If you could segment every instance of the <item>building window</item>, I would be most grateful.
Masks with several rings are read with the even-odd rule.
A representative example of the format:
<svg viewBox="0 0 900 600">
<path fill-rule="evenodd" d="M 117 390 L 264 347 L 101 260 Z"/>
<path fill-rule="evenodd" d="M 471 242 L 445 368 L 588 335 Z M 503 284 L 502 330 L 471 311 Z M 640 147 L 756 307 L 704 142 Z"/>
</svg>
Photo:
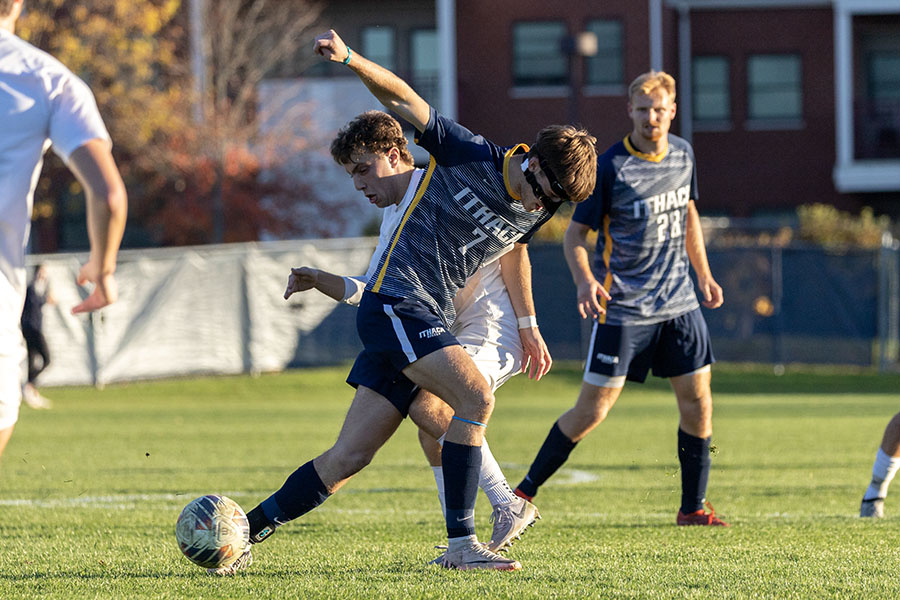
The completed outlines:
<svg viewBox="0 0 900 600">
<path fill-rule="evenodd" d="M 584 82 L 588 85 L 623 85 L 625 81 L 625 58 L 623 34 L 623 29 L 621 21 L 604 21 L 594 20 L 588 22 L 587 30 L 597 36 L 597 55 L 586 58 L 587 66 L 587 71 Z"/>
<path fill-rule="evenodd" d="M 700 122 L 726 122 L 731 120 L 730 77 L 729 60 L 723 56 L 698 56 L 693 58 L 692 73 L 693 119 Z"/>
<path fill-rule="evenodd" d="M 567 84 L 568 76 L 567 58 L 562 51 L 562 42 L 567 33 L 563 22 L 523 22 L 514 24 L 513 29 L 513 81 L 515 86 L 559 86 Z"/>
<path fill-rule="evenodd" d="M 620 21 L 612 20 L 593 20 L 588 22 L 586 30 L 596 35 L 598 46 L 596 55 L 586 59 L 586 75 L 585 84 L 590 85 L 622 85 L 624 81 L 624 59 L 623 26 Z"/>
<path fill-rule="evenodd" d="M 856 101 L 856 158 L 871 158 L 880 159 L 900 157 L 900 41 L 892 40 L 893 45 L 898 49 L 890 49 L 885 43 L 879 48 L 867 49 L 863 56 L 864 65 L 865 91 Z"/>
<path fill-rule="evenodd" d="M 751 55 L 748 60 L 748 115 L 750 120 L 802 120 L 802 72 L 800 55 Z"/>
<path fill-rule="evenodd" d="M 392 71 L 396 69 L 395 33 L 394 29 L 390 27 L 376 26 L 364 27 L 361 34 L 362 49 L 361 49 L 364 56 L 376 63 Z"/>
<path fill-rule="evenodd" d="M 872 51 L 867 58 L 868 83 L 869 83 L 868 97 L 877 102 L 890 102 L 895 103 L 900 102 L 900 51 Z"/>
<path fill-rule="evenodd" d="M 430 104 L 440 109 L 438 104 L 439 96 L 439 65 L 437 32 L 433 29 L 418 29 L 412 31 L 410 39 L 411 47 L 411 57 L 410 61 L 411 75 L 411 83 L 414 89 Z"/>
</svg>

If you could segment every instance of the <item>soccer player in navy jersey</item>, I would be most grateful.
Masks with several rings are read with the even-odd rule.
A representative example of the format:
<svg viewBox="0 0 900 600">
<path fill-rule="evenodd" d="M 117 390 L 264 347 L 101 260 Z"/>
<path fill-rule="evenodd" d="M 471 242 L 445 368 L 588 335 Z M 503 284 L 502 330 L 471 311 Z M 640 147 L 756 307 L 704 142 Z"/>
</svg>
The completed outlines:
<svg viewBox="0 0 900 600">
<path fill-rule="evenodd" d="M 471 357 L 493 391 L 517 373 L 526 371 L 537 381 L 550 370 L 552 359 L 537 325 L 531 288 L 530 265 L 526 244 L 517 243 L 511 250 L 498 259 L 480 267 L 453 300 L 456 316 L 450 331 Z M 291 269 L 284 297 L 314 289 L 338 301 L 357 306 L 385 248 L 391 243 L 394 231 L 414 198 L 425 169 L 416 167 L 400 123 L 384 111 L 370 110 L 356 117 L 338 132 L 331 145 L 331 154 L 336 162 L 347 170 L 355 187 L 374 205 L 383 210 L 379 239 L 364 277 L 343 277 L 322 269 L 305 266 Z M 506 548 L 540 517 L 534 505 L 514 494 L 485 439 L 483 443 L 479 485 L 491 503 L 493 527 L 488 549 L 497 553 Z M 453 412 L 442 400 L 422 389 L 409 406 L 408 415 L 418 428 L 420 442 L 433 470 L 443 513 L 445 503 L 440 440 L 448 428 Z"/>
<path fill-rule="evenodd" d="M 531 500 L 541 486 L 565 462 L 577 443 L 605 419 L 621 392 L 626 379 L 643 383 L 650 368 L 656 376 L 668 378 L 675 394 L 680 415 L 677 446 L 682 478 L 682 498 L 676 521 L 678 525 L 728 525 L 703 508 L 710 466 L 711 414 L 710 365 L 714 362 L 708 332 L 688 269 L 693 266 L 704 306 L 717 309 L 723 302 L 722 290 L 710 272 L 697 209 L 697 179 L 693 150 L 687 141 L 668 132 L 676 112 L 674 79 L 666 73 L 653 71 L 638 76 L 629 87 L 628 113 L 634 126 L 630 134 L 599 157 L 596 189 L 588 200 L 577 207 L 564 238 L 564 252 L 577 289 L 578 309 L 583 318 L 593 317 L 594 323 L 581 390 L 575 405 L 556 421 L 516 493 Z M 587 237 L 589 230 L 600 230 L 592 267 Z"/>
<path fill-rule="evenodd" d="M 316 37 L 313 50 L 325 59 L 347 65 L 382 104 L 412 124 L 419 133 L 417 143 L 431 154 L 430 163 L 361 297 L 356 324 L 364 347 L 347 379 L 357 390 L 335 446 L 295 471 L 278 491 L 249 512 L 251 542 L 261 542 L 279 526 L 315 508 L 365 466 L 400 425 L 418 386 L 440 397 L 455 410 L 440 454 L 444 476 L 448 548 L 437 563 L 446 568 L 509 570 L 521 569 L 520 563 L 487 550 L 475 537 L 474 510 L 484 433 L 495 402 L 489 384 L 449 330 L 455 318 L 453 298 L 480 266 L 499 256 L 516 242 L 525 243 L 563 201 L 581 202 L 591 194 L 596 178 L 595 138 L 572 126 L 550 126 L 541 130 L 531 148 L 523 144 L 504 149 L 439 114 L 398 76 L 353 52 L 333 30 Z M 344 166 L 350 174 L 356 168 L 385 168 L 381 162 L 366 166 L 354 161 Z M 234 571 L 250 561 L 249 550 L 239 561 Z"/>
</svg>

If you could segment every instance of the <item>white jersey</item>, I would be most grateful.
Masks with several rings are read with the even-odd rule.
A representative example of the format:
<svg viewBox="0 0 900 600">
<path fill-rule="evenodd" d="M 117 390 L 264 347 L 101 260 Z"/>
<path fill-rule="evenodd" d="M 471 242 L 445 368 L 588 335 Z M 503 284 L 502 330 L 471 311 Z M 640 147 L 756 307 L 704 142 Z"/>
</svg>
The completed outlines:
<svg viewBox="0 0 900 600">
<path fill-rule="evenodd" d="M 57 60 L 6 30 L 0 29 L 0 430 L 14 424 L 18 413 L 19 392 L 18 379 L 10 376 L 18 368 L 22 345 L 19 324 L 26 286 L 25 267 L 25 250 L 30 229 L 33 196 L 46 150 L 50 147 L 67 163 L 72 152 L 92 139 L 110 140 L 89 87 Z"/>
<path fill-rule="evenodd" d="M 16 290 L 25 293 L 24 268 L 24 252 L 30 227 L 33 193 L 40 174 L 44 154 L 50 146 L 66 164 L 72 152 L 92 139 L 110 140 L 91 90 L 56 59 L 5 30 L 0 29 L 0 113 L 3 123 L 0 133 L 0 225 L 3 243 L 0 249 L 0 268 Z"/>
<path fill-rule="evenodd" d="M 450 330 L 474 361 L 479 370 L 494 390 L 522 369 L 523 353 L 516 316 L 501 274 L 499 260 L 495 259 L 481 267 L 469 279 L 453 300 L 456 316 Z M 390 243 L 395 231 L 414 196 L 424 171 L 416 168 L 412 174 L 411 181 L 401 202 L 384 209 L 379 239 L 365 277 L 357 278 L 345 277 L 345 295 L 343 302 L 354 305 L 358 304 L 367 282 L 374 276 L 383 252 Z"/>
</svg>

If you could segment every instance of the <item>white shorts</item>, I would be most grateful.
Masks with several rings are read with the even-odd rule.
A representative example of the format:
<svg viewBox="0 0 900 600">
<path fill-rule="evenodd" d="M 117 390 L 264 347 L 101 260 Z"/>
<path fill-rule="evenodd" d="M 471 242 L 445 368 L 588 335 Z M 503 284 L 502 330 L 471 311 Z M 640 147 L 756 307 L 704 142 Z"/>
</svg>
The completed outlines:
<svg viewBox="0 0 900 600">
<path fill-rule="evenodd" d="M 516 316 L 500 272 L 499 261 L 495 261 L 480 268 L 468 281 L 466 286 L 458 294 L 453 303 L 458 314 L 450 331 L 469 354 L 494 391 L 510 378 L 521 371 L 523 360 L 523 351 Z"/>
<path fill-rule="evenodd" d="M 17 423 L 24 379 L 23 364 L 26 354 L 25 346 L 20 327 L 20 320 L 25 297 L 13 287 L 4 275 L 0 273 L 0 431 L 8 428 Z"/>
</svg>

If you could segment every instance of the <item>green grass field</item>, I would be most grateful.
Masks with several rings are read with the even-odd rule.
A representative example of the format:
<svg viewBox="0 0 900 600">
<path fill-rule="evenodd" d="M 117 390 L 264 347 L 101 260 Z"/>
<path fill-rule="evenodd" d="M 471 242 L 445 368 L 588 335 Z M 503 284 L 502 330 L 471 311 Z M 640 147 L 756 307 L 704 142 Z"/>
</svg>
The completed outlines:
<svg viewBox="0 0 900 600">
<path fill-rule="evenodd" d="M 542 489 L 536 501 L 544 517 L 509 553 L 524 564 L 518 573 L 459 573 L 426 566 L 445 536 L 433 482 L 410 423 L 405 423 L 372 464 L 319 509 L 286 526 L 254 550 L 255 564 L 236 578 L 211 578 L 180 555 L 174 540 L 174 523 L 182 507 L 197 495 L 214 492 L 228 494 L 248 510 L 280 486 L 292 469 L 326 449 L 334 441 L 353 391 L 343 383 L 346 367 L 261 376 L 172 380 L 107 387 L 45 390 L 55 409 L 39 412 L 25 408 L 0 468 L 0 598 L 518 598 L 900 598 L 900 483 L 887 504 L 888 517 L 877 522 L 856 517 L 883 427 L 900 406 L 900 375 L 789 373 L 782 376 L 718 365 L 714 370 L 714 458 L 708 497 L 732 528 L 680 528 L 673 525 L 681 491 L 675 447 L 677 410 L 665 382 L 628 386 L 607 421 L 580 444 L 563 470 Z M 555 366 L 553 374 L 537 384 L 518 376 L 501 390 L 488 434 L 493 450 L 513 485 L 521 478 L 555 418 L 575 400 L 581 371 Z M 489 508 L 482 495 L 476 515 L 480 538 L 490 537 Z"/>
</svg>

